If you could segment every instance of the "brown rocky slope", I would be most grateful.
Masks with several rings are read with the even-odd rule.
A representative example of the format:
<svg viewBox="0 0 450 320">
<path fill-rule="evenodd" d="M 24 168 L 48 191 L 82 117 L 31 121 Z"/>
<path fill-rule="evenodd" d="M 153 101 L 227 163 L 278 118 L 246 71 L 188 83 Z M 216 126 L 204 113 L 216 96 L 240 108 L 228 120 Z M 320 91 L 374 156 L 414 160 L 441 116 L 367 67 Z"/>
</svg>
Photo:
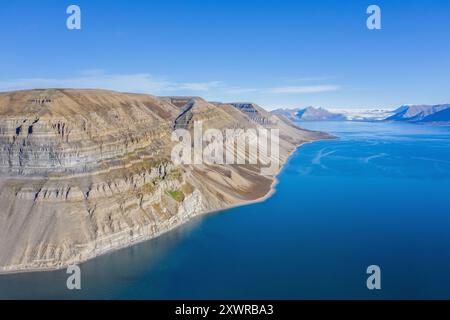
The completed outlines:
<svg viewBox="0 0 450 320">
<path fill-rule="evenodd" d="M 253 104 L 233 104 L 211 103 L 197 97 L 162 97 L 97 90 L 46 89 L 0 93 L 0 272 L 12 272 L 57 269 L 92 258 L 100 254 L 152 238 L 173 228 L 199 214 L 243 204 L 262 198 L 270 192 L 275 177 L 260 175 L 261 164 L 231 165 L 173 165 L 170 155 L 175 142 L 171 141 L 172 132 L 178 128 L 192 129 L 194 121 L 202 120 L 204 129 L 215 128 L 223 131 L 230 128 L 278 128 L 280 132 L 280 159 L 282 164 L 294 149 L 302 143 L 330 137 L 325 134 L 303 130 L 283 118 L 271 114 Z"/>
</svg>

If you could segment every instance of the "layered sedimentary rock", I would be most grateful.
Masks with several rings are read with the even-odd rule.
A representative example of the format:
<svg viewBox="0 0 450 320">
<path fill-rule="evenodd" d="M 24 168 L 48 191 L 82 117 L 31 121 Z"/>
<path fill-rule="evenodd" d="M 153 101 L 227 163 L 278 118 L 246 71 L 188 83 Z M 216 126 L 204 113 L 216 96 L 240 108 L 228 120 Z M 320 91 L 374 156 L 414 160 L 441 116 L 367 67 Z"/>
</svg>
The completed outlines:
<svg viewBox="0 0 450 320">
<path fill-rule="evenodd" d="M 81 262 L 106 252 L 157 236 L 201 213 L 222 209 L 262 198 L 270 191 L 274 177 L 261 175 L 262 164 L 173 164 L 170 153 L 177 142 L 171 139 L 173 131 L 181 128 L 192 131 L 195 121 L 201 121 L 204 129 L 213 128 L 224 132 L 228 129 L 280 129 L 280 162 L 284 163 L 291 151 L 304 142 L 328 137 L 320 133 L 302 130 L 285 119 L 271 114 L 252 104 L 233 104 L 211 103 L 195 97 L 162 97 L 97 90 L 67 90 L 50 89 L 11 92 L 0 95 L 0 272 L 54 269 Z"/>
</svg>

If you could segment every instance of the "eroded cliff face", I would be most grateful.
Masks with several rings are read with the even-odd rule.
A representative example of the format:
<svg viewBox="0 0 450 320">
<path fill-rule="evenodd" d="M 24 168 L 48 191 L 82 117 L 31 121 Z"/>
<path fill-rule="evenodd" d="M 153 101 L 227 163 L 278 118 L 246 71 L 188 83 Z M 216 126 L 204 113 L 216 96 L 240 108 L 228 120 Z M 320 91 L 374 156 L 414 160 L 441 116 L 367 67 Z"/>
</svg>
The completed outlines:
<svg viewBox="0 0 450 320">
<path fill-rule="evenodd" d="M 280 159 L 283 163 L 295 147 L 304 142 L 328 137 L 321 133 L 306 131 L 253 105 L 209 103 L 199 98 L 173 97 L 160 98 L 147 95 L 129 94 L 98 90 L 65 90 L 49 89 L 12 92 L 0 94 L 0 272 L 54 269 L 81 262 L 106 252 L 157 236 L 202 213 L 241 204 L 261 198 L 270 191 L 274 177 L 260 175 L 261 165 L 173 165 L 170 155 L 175 142 L 171 141 L 172 131 L 178 128 L 192 130 L 194 121 L 203 121 L 203 127 L 223 130 L 237 128 L 280 128 Z"/>
</svg>

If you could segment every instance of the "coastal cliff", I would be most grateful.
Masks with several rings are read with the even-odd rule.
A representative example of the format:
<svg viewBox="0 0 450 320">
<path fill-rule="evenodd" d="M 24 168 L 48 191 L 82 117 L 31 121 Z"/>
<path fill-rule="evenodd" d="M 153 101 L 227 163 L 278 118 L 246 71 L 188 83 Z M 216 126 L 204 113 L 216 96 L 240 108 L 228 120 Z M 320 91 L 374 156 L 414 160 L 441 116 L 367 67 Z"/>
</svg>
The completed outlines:
<svg viewBox="0 0 450 320">
<path fill-rule="evenodd" d="M 175 165 L 171 160 L 171 151 L 176 143 L 171 138 L 173 131 L 180 128 L 193 131 L 194 121 L 202 121 L 204 129 L 213 128 L 222 131 L 235 128 L 252 129 L 279 129 L 280 165 L 284 163 L 295 148 L 306 142 L 330 137 L 326 134 L 304 130 L 282 117 L 276 116 L 253 104 L 211 103 L 197 97 L 162 97 L 97 90 L 45 89 L 0 93 L 0 273 L 56 269 L 88 260 L 103 253 L 156 237 L 200 214 L 244 204 L 264 198 L 272 189 L 276 176 L 261 175 L 262 163 L 237 165 L 217 164 Z"/>
</svg>

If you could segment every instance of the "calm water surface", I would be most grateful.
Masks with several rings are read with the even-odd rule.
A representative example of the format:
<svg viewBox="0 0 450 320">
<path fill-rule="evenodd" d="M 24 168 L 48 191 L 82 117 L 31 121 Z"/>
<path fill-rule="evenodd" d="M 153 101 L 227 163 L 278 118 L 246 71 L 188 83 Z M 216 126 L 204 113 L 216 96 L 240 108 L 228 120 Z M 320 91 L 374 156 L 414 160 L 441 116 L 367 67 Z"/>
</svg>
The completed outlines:
<svg viewBox="0 0 450 320">
<path fill-rule="evenodd" d="M 81 265 L 82 275 L 82 290 L 77 292 L 68 291 L 65 285 L 67 276 L 64 271 L 0 276 L 0 298 L 127 299 L 271 299 L 386 298 L 450 298 L 450 128 L 386 123 L 309 122 L 301 124 L 305 127 L 334 133 L 340 140 L 318 142 L 301 147 L 290 160 L 280 175 L 276 194 L 266 202 L 234 209 L 200 218 L 156 239 L 100 257 Z M 374 292 L 366 289 L 366 267 L 373 264 L 380 265 L 382 273 L 382 290 Z"/>
</svg>

